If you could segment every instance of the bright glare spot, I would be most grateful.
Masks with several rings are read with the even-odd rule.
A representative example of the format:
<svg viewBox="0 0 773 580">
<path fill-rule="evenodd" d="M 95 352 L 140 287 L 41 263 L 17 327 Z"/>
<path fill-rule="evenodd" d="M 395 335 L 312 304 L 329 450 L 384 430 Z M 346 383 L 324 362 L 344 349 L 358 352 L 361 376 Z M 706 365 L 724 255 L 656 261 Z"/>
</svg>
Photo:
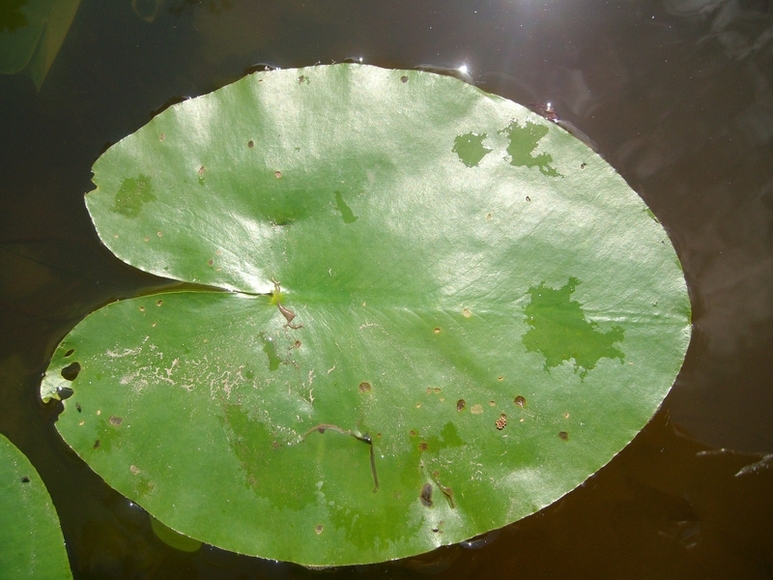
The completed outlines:
<svg viewBox="0 0 773 580">
<path fill-rule="evenodd" d="M 468 68 L 466 64 L 463 64 L 457 68 L 458 72 L 462 73 L 463 74 L 468 74 Z"/>
<path fill-rule="evenodd" d="M 361 55 L 358 59 L 359 63 L 362 63 L 363 62 L 363 58 Z"/>
</svg>

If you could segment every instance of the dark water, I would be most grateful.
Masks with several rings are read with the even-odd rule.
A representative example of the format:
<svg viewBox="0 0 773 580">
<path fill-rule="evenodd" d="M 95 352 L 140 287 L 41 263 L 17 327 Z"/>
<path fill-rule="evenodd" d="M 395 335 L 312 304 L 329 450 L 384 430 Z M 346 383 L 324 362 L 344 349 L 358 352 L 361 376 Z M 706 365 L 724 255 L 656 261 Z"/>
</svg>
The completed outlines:
<svg viewBox="0 0 773 580">
<path fill-rule="evenodd" d="M 27 75 L 0 76 L 0 429 L 29 456 L 47 484 L 59 512 L 75 578 L 519 578 L 773 578 L 773 461 L 745 470 L 773 449 L 773 5 L 767 1 L 676 0 L 615 2 L 510 0 L 421 2 L 190 0 L 83 0 L 65 41 L 39 93 Z M 467 66 L 474 84 L 522 103 L 550 101 L 561 118 L 577 126 L 641 195 L 668 230 L 684 265 L 694 307 L 694 334 L 685 365 L 661 411 L 631 445 L 586 484 L 547 509 L 503 530 L 498 538 L 476 551 L 454 546 L 405 562 L 318 572 L 204 548 L 194 554 L 179 553 L 155 539 L 146 514 L 103 484 L 62 442 L 53 427 L 57 409 L 41 406 L 37 394 L 40 377 L 57 341 L 87 313 L 106 302 L 165 284 L 123 265 L 99 244 L 84 207 L 82 194 L 90 189 L 90 166 L 107 145 L 136 130 L 172 100 L 208 92 L 239 78 L 249 66 L 265 63 L 286 68 L 362 57 L 365 63 L 398 68 Z"/>
</svg>

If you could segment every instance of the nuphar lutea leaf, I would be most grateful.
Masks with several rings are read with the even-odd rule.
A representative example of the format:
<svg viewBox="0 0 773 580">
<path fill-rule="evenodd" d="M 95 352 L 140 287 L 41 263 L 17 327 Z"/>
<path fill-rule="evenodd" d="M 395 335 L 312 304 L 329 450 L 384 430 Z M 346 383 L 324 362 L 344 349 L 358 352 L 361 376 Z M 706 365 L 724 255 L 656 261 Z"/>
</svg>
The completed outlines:
<svg viewBox="0 0 773 580">
<path fill-rule="evenodd" d="M 175 105 L 106 151 L 94 165 L 94 189 L 85 198 L 100 238 L 121 259 L 148 272 L 209 287 L 114 302 L 87 317 L 59 344 L 42 385 L 42 396 L 51 398 L 63 385 L 73 390 L 57 425 L 63 437 L 98 474 L 173 530 L 236 552 L 315 565 L 365 563 L 409 556 L 478 535 L 529 515 L 566 494 L 609 461 L 645 425 L 667 393 L 681 365 L 690 335 L 690 307 L 680 264 L 664 230 L 633 191 L 599 156 L 558 126 L 520 106 L 450 77 L 345 64 L 253 74 L 210 94 Z"/>
</svg>

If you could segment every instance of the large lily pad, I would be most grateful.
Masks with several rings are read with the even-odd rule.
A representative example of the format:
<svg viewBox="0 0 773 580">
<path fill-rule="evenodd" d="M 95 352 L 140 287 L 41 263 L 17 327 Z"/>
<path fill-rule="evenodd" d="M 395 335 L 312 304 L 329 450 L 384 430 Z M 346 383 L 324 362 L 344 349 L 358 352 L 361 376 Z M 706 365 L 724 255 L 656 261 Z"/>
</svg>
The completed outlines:
<svg viewBox="0 0 773 580">
<path fill-rule="evenodd" d="M 0 576 L 5 580 L 26 580 L 31 578 L 51 580 L 72 578 L 58 517 L 49 495 L 39 475 L 26 457 L 4 436 L 0 435 Z"/>
<path fill-rule="evenodd" d="M 452 78 L 416 71 L 393 71 L 355 64 L 257 73 L 205 96 L 174 106 L 108 150 L 94 165 L 94 189 L 85 199 L 101 239 L 120 259 L 149 272 L 226 291 L 191 290 L 116 302 L 88 316 L 58 346 L 41 388 L 44 399 L 72 389 L 57 425 L 65 440 L 109 483 L 174 530 L 237 552 L 316 565 L 362 563 L 409 556 L 495 529 L 537 511 L 583 482 L 632 439 L 661 403 L 681 365 L 690 334 L 690 309 L 681 267 L 666 234 L 638 196 L 600 157 L 559 127 L 520 106 Z"/>
</svg>

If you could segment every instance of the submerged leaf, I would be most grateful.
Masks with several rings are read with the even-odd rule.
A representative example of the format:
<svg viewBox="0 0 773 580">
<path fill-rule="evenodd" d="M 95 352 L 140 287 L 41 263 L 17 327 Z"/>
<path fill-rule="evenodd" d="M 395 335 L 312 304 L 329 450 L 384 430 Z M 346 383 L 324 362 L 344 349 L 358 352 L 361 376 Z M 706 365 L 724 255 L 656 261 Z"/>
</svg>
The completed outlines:
<svg viewBox="0 0 773 580">
<path fill-rule="evenodd" d="M 612 458 L 648 421 L 667 393 L 681 365 L 690 334 L 690 306 L 678 259 L 662 227 L 650 218 L 642 201 L 600 157 L 559 127 L 524 108 L 452 78 L 416 71 L 393 71 L 348 64 L 253 74 L 214 93 L 174 106 L 105 152 L 93 167 L 95 188 L 85 199 L 101 239 L 118 257 L 145 271 L 230 292 L 187 291 L 137 298 L 112 304 L 88 316 L 59 344 L 41 388 L 43 398 L 71 389 L 57 426 L 66 441 L 110 484 L 177 532 L 238 552 L 313 565 L 340 565 L 400 558 L 479 535 L 533 513 L 573 489 Z"/>
</svg>

